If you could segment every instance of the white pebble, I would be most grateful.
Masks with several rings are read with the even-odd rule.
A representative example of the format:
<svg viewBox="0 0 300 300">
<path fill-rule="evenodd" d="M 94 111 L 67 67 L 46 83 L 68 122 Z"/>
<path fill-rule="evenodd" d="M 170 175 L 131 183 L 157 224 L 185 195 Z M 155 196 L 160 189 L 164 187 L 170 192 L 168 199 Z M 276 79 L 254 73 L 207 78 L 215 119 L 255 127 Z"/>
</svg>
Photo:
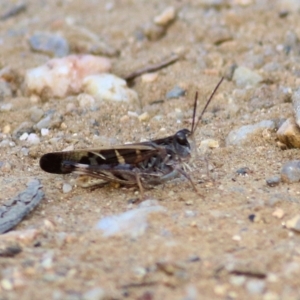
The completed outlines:
<svg viewBox="0 0 300 300">
<path fill-rule="evenodd" d="M 7 103 L 0 106 L 0 111 L 5 112 L 7 112 L 11 110 L 12 108 L 12 104 L 11 103 Z"/>
<path fill-rule="evenodd" d="M 288 183 L 292 183 L 299 182 L 300 180 L 300 160 L 292 160 L 294 161 L 289 161 L 284 164 L 281 170 L 281 177 L 282 181 Z"/>
<path fill-rule="evenodd" d="M 44 255 L 47 256 L 42 260 L 41 265 L 44 269 L 48 270 L 52 269 L 53 265 L 53 257 L 51 254 L 48 256 Z"/>
<path fill-rule="evenodd" d="M 168 7 L 159 15 L 154 18 L 154 23 L 161 26 L 166 26 L 172 22 L 175 19 L 176 15 L 176 11 L 174 7 L 173 6 L 169 6 L 171 7 Z"/>
<path fill-rule="evenodd" d="M 265 282 L 262 280 L 254 279 L 250 279 L 246 284 L 246 289 L 247 289 L 249 293 L 254 294 L 262 294 L 265 289 Z"/>
<path fill-rule="evenodd" d="M 293 93 L 292 97 L 293 105 L 294 110 L 295 120 L 298 126 L 300 126 L 300 88 L 299 88 Z"/>
<path fill-rule="evenodd" d="M 257 73 L 256 72 L 249 69 L 241 66 L 241 67 L 236 68 L 233 75 L 233 81 L 235 81 L 236 85 L 240 87 L 256 86 L 257 84 L 263 80 L 262 76 L 261 76 Z"/>
<path fill-rule="evenodd" d="M 101 288 L 99 286 L 88 291 L 83 294 L 83 300 L 98 300 L 107 299 L 105 293 L 105 291 Z"/>
<path fill-rule="evenodd" d="M 138 113 L 133 111 L 128 111 L 127 114 L 129 117 L 134 117 L 138 118 Z"/>
<path fill-rule="evenodd" d="M 38 134 L 32 133 L 28 136 L 27 141 L 31 144 L 39 144 L 40 142 L 40 140 L 38 136 L 36 135 Z"/>
<path fill-rule="evenodd" d="M 87 93 L 93 96 L 98 100 L 115 101 L 123 101 L 128 102 L 135 101 L 135 103 L 138 99 L 137 93 L 133 89 L 128 88 L 125 80 L 112 74 L 104 73 L 103 74 L 93 75 L 87 76 L 83 81 L 83 90 Z"/>
<path fill-rule="evenodd" d="M 19 138 L 20 141 L 24 141 L 27 140 L 27 139 L 29 135 L 27 132 L 24 132 Z"/>
<path fill-rule="evenodd" d="M 288 229 L 292 229 L 297 232 L 300 232 L 300 216 L 299 214 L 290 219 L 286 221 L 286 226 Z"/>
<path fill-rule="evenodd" d="M 28 148 L 22 147 L 21 150 L 22 155 L 27 156 L 28 156 L 29 152 L 29 149 Z"/>
<path fill-rule="evenodd" d="M 232 240 L 237 241 L 241 241 L 241 236 L 237 235 L 234 235 L 232 238 Z"/>
<path fill-rule="evenodd" d="M 233 276 L 230 276 L 229 280 L 232 285 L 237 286 L 241 286 L 245 283 L 246 279 L 246 277 L 244 276 L 238 275 L 240 276 L 235 275 L 231 275 Z"/>
<path fill-rule="evenodd" d="M 49 115 L 45 117 L 38 122 L 35 126 L 36 128 L 41 130 L 42 128 L 46 128 L 50 127 L 51 121 L 52 121 L 52 117 L 53 116 Z"/>
<path fill-rule="evenodd" d="M 158 77 L 158 73 L 145 73 L 147 74 L 143 74 L 141 77 L 141 81 L 144 83 L 150 83 L 155 81 Z"/>
<path fill-rule="evenodd" d="M 70 184 L 66 183 L 64 183 L 63 186 L 62 190 L 63 188 L 63 193 L 68 193 L 72 190 L 72 186 Z"/>
<path fill-rule="evenodd" d="M 47 136 L 49 133 L 49 129 L 47 128 L 42 128 L 41 131 L 41 135 L 43 136 Z"/>
<path fill-rule="evenodd" d="M 272 216 L 277 217 L 275 218 L 281 219 L 285 214 L 285 212 L 280 208 L 276 208 L 274 212 L 273 211 Z"/>
<path fill-rule="evenodd" d="M 265 120 L 258 123 L 251 125 L 246 125 L 236 129 L 232 130 L 228 135 L 226 139 L 226 146 L 233 145 L 238 145 L 242 144 L 249 139 L 251 135 L 255 134 L 257 130 L 270 129 L 274 129 L 275 125 L 274 121 L 270 120 Z"/>
<path fill-rule="evenodd" d="M 3 290 L 7 290 L 8 291 L 13 289 L 13 285 L 11 281 L 12 280 L 6 279 L 5 278 L 1 280 L 1 286 Z"/>
<path fill-rule="evenodd" d="M 155 213 L 160 213 L 165 211 L 164 207 L 157 205 L 153 206 L 147 207 L 142 207 L 135 209 L 133 209 L 123 213 L 102 218 L 97 224 L 96 228 L 102 230 L 104 236 L 123 235 L 128 235 L 135 238 L 144 234 L 148 226 L 148 220 L 147 222 L 148 215 Z"/>
</svg>

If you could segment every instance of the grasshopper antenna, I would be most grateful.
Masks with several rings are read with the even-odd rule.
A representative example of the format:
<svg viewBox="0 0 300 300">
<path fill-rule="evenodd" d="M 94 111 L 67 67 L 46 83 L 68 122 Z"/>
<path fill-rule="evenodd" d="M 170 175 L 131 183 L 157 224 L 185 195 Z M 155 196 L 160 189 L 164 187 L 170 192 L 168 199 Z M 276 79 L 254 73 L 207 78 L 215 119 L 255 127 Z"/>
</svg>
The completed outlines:
<svg viewBox="0 0 300 300">
<path fill-rule="evenodd" d="M 196 92 L 194 106 L 193 116 L 192 127 L 191 131 L 193 135 L 196 130 L 197 127 L 202 118 L 202 117 L 211 101 L 213 98 L 216 92 L 223 81 L 224 79 L 224 77 L 222 77 L 220 81 L 219 81 L 217 85 L 214 89 L 211 95 L 206 103 L 206 104 L 201 113 L 196 123 L 195 122 L 196 111 L 197 107 L 198 97 L 198 92 Z"/>
</svg>

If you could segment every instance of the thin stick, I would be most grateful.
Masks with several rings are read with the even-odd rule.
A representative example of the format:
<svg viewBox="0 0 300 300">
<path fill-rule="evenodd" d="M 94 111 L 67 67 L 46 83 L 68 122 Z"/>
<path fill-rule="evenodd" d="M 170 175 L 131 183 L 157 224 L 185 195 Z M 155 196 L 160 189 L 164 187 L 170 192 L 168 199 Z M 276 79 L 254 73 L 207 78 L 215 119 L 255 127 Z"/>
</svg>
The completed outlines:
<svg viewBox="0 0 300 300">
<path fill-rule="evenodd" d="M 199 123 L 202 118 L 203 115 L 211 101 L 219 87 L 224 79 L 224 78 L 223 76 L 217 85 L 214 89 L 206 104 L 201 113 L 196 123 L 196 125 L 191 129 L 193 129 L 192 131 L 192 135 L 195 132 L 197 127 Z M 195 103 L 194 106 L 195 108 Z"/>
<path fill-rule="evenodd" d="M 27 7 L 25 3 L 20 3 L 22 4 L 18 4 L 14 6 L 9 10 L 1 15 L 0 18 L 1 21 L 5 20 L 18 14 L 26 10 Z"/>
<path fill-rule="evenodd" d="M 194 106 L 193 111 L 192 124 L 191 131 L 193 134 L 194 130 L 195 122 L 197 107 L 198 97 L 198 90 L 195 95 Z"/>
<path fill-rule="evenodd" d="M 137 77 L 149 72 L 153 72 L 161 69 L 167 66 L 176 62 L 179 58 L 180 57 L 176 54 L 173 55 L 167 59 L 159 63 L 151 65 L 149 65 L 145 67 L 135 71 L 126 76 L 122 77 L 128 82 L 129 81 L 131 81 Z"/>
</svg>

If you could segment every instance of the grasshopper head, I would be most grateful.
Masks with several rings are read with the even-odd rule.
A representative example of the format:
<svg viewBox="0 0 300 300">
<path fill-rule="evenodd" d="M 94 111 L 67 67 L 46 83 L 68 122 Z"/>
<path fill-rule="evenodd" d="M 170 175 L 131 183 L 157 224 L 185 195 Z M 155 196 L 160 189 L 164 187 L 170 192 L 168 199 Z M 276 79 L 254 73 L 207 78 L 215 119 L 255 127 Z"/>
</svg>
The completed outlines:
<svg viewBox="0 0 300 300">
<path fill-rule="evenodd" d="M 175 136 L 174 134 L 173 144 L 174 148 L 177 155 L 182 158 L 185 158 L 190 156 L 190 144 L 188 140 L 188 138 L 191 134 L 191 131 L 187 129 L 183 129 L 176 132 Z"/>
</svg>

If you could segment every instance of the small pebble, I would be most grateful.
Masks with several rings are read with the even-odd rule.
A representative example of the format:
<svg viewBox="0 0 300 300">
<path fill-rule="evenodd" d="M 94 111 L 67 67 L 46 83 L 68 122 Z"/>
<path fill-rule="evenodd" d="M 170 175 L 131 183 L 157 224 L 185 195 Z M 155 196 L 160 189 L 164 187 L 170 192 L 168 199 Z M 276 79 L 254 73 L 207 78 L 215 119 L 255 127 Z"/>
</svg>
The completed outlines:
<svg viewBox="0 0 300 300">
<path fill-rule="evenodd" d="M 295 120 L 296 124 L 300 127 L 300 88 L 298 88 L 292 95 L 293 108 L 294 110 Z"/>
<path fill-rule="evenodd" d="M 289 229 L 291 229 L 297 232 L 300 232 L 300 215 L 296 215 L 296 216 L 291 219 L 290 218 L 287 222 L 286 220 L 286 227 Z"/>
<path fill-rule="evenodd" d="M 72 191 L 72 186 L 70 184 L 66 183 L 64 183 L 62 188 L 63 192 L 64 193 L 68 193 Z"/>
<path fill-rule="evenodd" d="M 83 90 L 87 93 L 93 96 L 98 100 L 115 101 L 135 102 L 138 100 L 138 96 L 136 92 L 132 89 L 128 88 L 127 84 L 125 80 L 116 76 L 112 74 L 104 73 L 106 74 L 101 74 L 88 76 L 84 78 L 83 83 Z"/>
<path fill-rule="evenodd" d="M 284 164 L 281 170 L 281 177 L 282 181 L 288 183 L 292 183 L 299 182 L 300 180 L 300 160 L 292 160 L 294 161 L 290 161 Z"/>
<path fill-rule="evenodd" d="M 52 115 L 49 115 L 45 117 L 38 122 L 34 127 L 39 130 L 40 130 L 44 128 L 49 128 L 52 120 Z"/>
<path fill-rule="evenodd" d="M 269 291 L 269 292 L 264 293 L 262 300 L 279 300 L 282 298 L 279 295 L 274 292 Z"/>
<path fill-rule="evenodd" d="M 178 98 L 184 96 L 186 92 L 187 91 L 177 86 L 175 87 L 171 90 L 172 91 L 167 92 L 166 97 L 167 99 Z"/>
<path fill-rule="evenodd" d="M 12 165 L 8 162 L 7 161 L 1 164 L 0 162 L 0 168 L 3 173 L 7 173 L 11 171 L 12 167 Z"/>
<path fill-rule="evenodd" d="M 13 289 L 13 285 L 11 281 L 12 280 L 6 279 L 2 279 L 1 282 L 1 288 L 2 286 L 3 290 L 5 290 L 9 291 Z"/>
<path fill-rule="evenodd" d="M 12 103 L 4 103 L 6 104 L 2 104 L 0 107 L 0 111 L 5 112 L 11 111 L 13 106 Z"/>
<path fill-rule="evenodd" d="M 220 148 L 219 147 L 219 142 L 217 140 L 211 139 L 204 139 L 206 140 L 202 140 L 199 147 L 199 150 L 204 153 L 208 151 L 208 149 Z"/>
<path fill-rule="evenodd" d="M 104 290 L 101 288 L 99 286 L 88 291 L 83 294 L 83 300 L 99 300 L 106 299 L 106 295 Z"/>
<path fill-rule="evenodd" d="M 276 208 L 274 212 L 272 213 L 272 217 L 273 216 L 279 219 L 282 219 L 285 214 L 283 210 L 280 208 Z"/>
<path fill-rule="evenodd" d="M 27 245 L 32 244 L 34 240 L 36 240 L 38 236 L 40 233 L 40 231 L 36 229 L 28 229 L 24 230 L 20 230 L 10 231 L 4 234 L 0 235 L 0 241 L 1 243 L 5 241 L 8 242 L 14 241 L 12 242 L 17 242 L 23 245 Z"/>
<path fill-rule="evenodd" d="M 7 134 L 11 132 L 11 126 L 9 125 L 5 125 L 3 128 L 2 133 Z"/>
<path fill-rule="evenodd" d="M 277 132 L 277 136 L 280 142 L 284 144 L 289 148 L 300 148 L 300 129 L 298 125 L 296 123 L 293 118 L 289 118 L 281 125 Z"/>
<path fill-rule="evenodd" d="M 24 141 L 27 140 L 27 139 L 29 135 L 27 132 L 24 132 L 19 138 L 20 141 Z"/>
<path fill-rule="evenodd" d="M 33 132 L 32 123 L 28 122 L 22 122 L 13 132 L 13 137 L 17 139 L 24 133 L 29 133 Z"/>
<path fill-rule="evenodd" d="M 241 241 L 241 236 L 239 235 L 234 235 L 232 238 L 232 240 L 237 241 Z"/>
<path fill-rule="evenodd" d="M 44 226 L 47 230 L 51 231 L 54 231 L 55 229 L 55 224 L 51 221 L 47 219 L 44 219 L 43 224 L 44 222 Z"/>
<path fill-rule="evenodd" d="M 150 117 L 150 116 L 148 112 L 144 112 L 144 113 L 138 116 L 139 121 L 144 122 L 148 121 Z"/>
<path fill-rule="evenodd" d="M 185 203 L 185 205 L 190 206 L 194 204 L 194 201 L 192 200 L 186 200 Z"/>
<path fill-rule="evenodd" d="M 38 136 L 36 135 L 38 134 L 32 133 L 28 136 L 27 140 L 30 144 L 35 145 L 40 143 L 40 140 Z"/>
<path fill-rule="evenodd" d="M 233 275 L 231 276 L 230 276 L 229 280 L 232 285 L 237 286 L 242 286 L 246 281 L 246 277 L 241 275 L 237 276 L 238 275 Z"/>
<path fill-rule="evenodd" d="M 12 91 L 10 86 L 8 82 L 5 81 L 0 79 L 0 101 L 3 101 L 4 99 L 12 97 Z"/>
<path fill-rule="evenodd" d="M 161 38 L 166 34 L 167 28 L 168 27 L 161 26 L 151 22 L 146 22 L 142 27 L 142 31 L 144 36 L 145 36 L 151 41 L 155 41 Z"/>
<path fill-rule="evenodd" d="M 64 130 L 68 128 L 68 127 L 66 123 L 62 122 L 59 127 Z"/>
<path fill-rule="evenodd" d="M 234 4 L 236 4 L 242 6 L 248 6 L 252 4 L 253 4 L 253 0 L 234 0 Z"/>
<path fill-rule="evenodd" d="M 274 187 L 280 184 L 281 180 L 280 176 L 275 176 L 271 177 L 267 179 L 266 180 L 267 185 L 271 187 Z"/>
<path fill-rule="evenodd" d="M 168 25 L 175 20 L 176 16 L 176 11 L 174 7 L 173 6 L 169 6 L 171 7 L 166 8 L 162 13 L 154 18 L 154 23 L 161 26 L 166 26 Z"/>
<path fill-rule="evenodd" d="M 77 106 L 73 103 L 71 102 L 72 103 L 68 103 L 66 106 L 66 112 L 69 112 L 67 113 L 71 112 L 76 111 Z"/>
<path fill-rule="evenodd" d="M 11 141 L 7 139 L 5 139 L 1 141 L 0 144 L 0 148 L 12 147 L 15 146 L 14 142 Z"/>
<path fill-rule="evenodd" d="M 257 218 L 255 214 L 250 214 L 248 217 L 248 218 L 251 222 L 255 222 L 255 221 Z"/>
<path fill-rule="evenodd" d="M 49 135 L 49 129 L 47 128 L 42 128 L 41 130 L 41 134 L 42 136 L 46 136 Z"/>
<path fill-rule="evenodd" d="M 47 256 L 42 260 L 41 265 L 44 269 L 49 270 L 53 268 L 53 257 L 54 256 L 50 255 L 48 256 Z"/>
<path fill-rule="evenodd" d="M 137 112 L 132 111 L 128 111 L 127 114 L 129 117 L 134 117 L 138 118 L 138 116 L 139 116 Z"/>
<path fill-rule="evenodd" d="M 264 280 L 255 279 L 251 279 L 246 282 L 246 287 L 247 291 L 251 294 L 262 294 L 264 291 L 266 287 L 266 285 Z"/>
<path fill-rule="evenodd" d="M 237 67 L 234 72 L 233 76 L 233 80 L 239 88 L 240 87 L 256 86 L 264 79 L 259 74 L 245 67 Z"/>
<path fill-rule="evenodd" d="M 83 94 L 79 94 L 77 98 L 79 102 L 80 107 L 84 109 L 90 109 L 95 105 L 95 101 L 94 97 L 88 94 L 82 93 Z"/>
<path fill-rule="evenodd" d="M 214 292 L 216 295 L 224 297 L 228 291 L 228 285 L 224 284 L 217 284 L 216 286 L 215 284 L 214 291 Z"/>
<path fill-rule="evenodd" d="M 192 210 L 185 210 L 185 217 L 196 217 L 197 216 L 197 212 Z"/>
<path fill-rule="evenodd" d="M 142 82 L 145 83 L 150 83 L 155 81 L 158 77 L 158 73 L 145 73 L 147 74 L 143 74 L 141 77 Z"/>
<path fill-rule="evenodd" d="M 29 154 L 29 149 L 24 147 L 22 147 L 21 150 L 22 155 L 24 156 L 28 156 Z"/>
<path fill-rule="evenodd" d="M 35 51 L 44 53 L 52 56 L 59 57 L 63 57 L 69 54 L 69 45 L 66 39 L 65 39 L 61 36 L 60 35 L 47 32 L 35 32 L 29 39 L 29 43 L 31 47 L 31 49 Z"/>
<path fill-rule="evenodd" d="M 97 224 L 96 228 L 101 230 L 103 232 L 104 236 L 125 235 L 135 238 L 144 234 L 149 225 L 147 220 L 149 215 L 152 214 L 165 212 L 165 208 L 158 205 L 153 205 L 155 206 L 143 207 L 143 206 L 136 209 L 129 210 L 129 211 L 116 215 L 108 216 L 101 219 Z"/>
<path fill-rule="evenodd" d="M 226 144 L 227 146 L 232 145 L 240 145 L 247 141 L 247 139 L 249 139 L 251 135 L 255 134 L 257 130 L 270 129 L 274 129 L 275 125 L 274 121 L 269 120 L 265 120 L 260 122 L 253 125 L 246 125 L 241 127 L 237 129 L 232 130 L 228 135 L 226 139 Z"/>
<path fill-rule="evenodd" d="M 278 71 L 282 68 L 282 65 L 276 62 L 270 62 L 266 64 L 265 64 L 263 68 L 264 71 L 268 73 Z"/>
<path fill-rule="evenodd" d="M 241 167 L 243 168 L 239 168 L 236 172 L 238 175 L 242 176 L 246 176 L 252 173 L 254 173 L 249 169 L 251 168 L 245 167 Z"/>
<path fill-rule="evenodd" d="M 30 116 L 31 122 L 32 120 L 35 124 L 36 123 L 43 117 L 44 113 L 45 112 L 41 109 L 37 107 L 32 107 L 30 110 L 31 114 Z"/>
</svg>

